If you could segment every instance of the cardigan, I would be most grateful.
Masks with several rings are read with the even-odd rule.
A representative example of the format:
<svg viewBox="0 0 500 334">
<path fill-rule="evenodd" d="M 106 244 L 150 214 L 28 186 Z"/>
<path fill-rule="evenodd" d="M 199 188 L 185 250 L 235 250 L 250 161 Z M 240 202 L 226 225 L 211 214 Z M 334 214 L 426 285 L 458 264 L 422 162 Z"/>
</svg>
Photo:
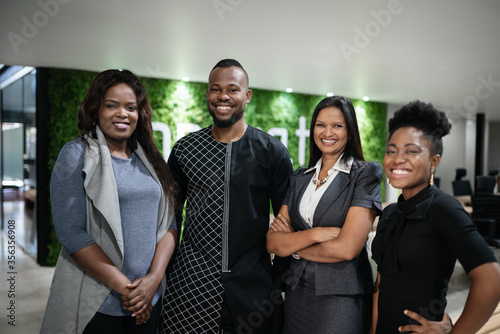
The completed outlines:
<svg viewBox="0 0 500 334">
<path fill-rule="evenodd" d="M 84 184 L 86 196 L 87 224 L 87 231 L 113 263 L 121 270 L 123 262 L 123 241 L 117 188 L 109 150 L 104 135 L 97 125 L 96 127 L 97 140 L 88 135 L 84 136 L 89 145 L 85 152 L 83 174 L 85 179 Z M 73 333 L 78 334 L 82 333 L 109 293 L 111 289 L 82 270 L 75 262 L 64 248 L 62 248 L 56 266 L 46 309 L 40 333 Z M 156 242 L 159 242 L 166 232 L 173 217 L 173 211 L 169 206 L 162 191 L 161 199 L 159 204 Z M 134 151 L 156 181 L 160 184 L 154 168 L 148 160 L 140 144 Z M 162 291 L 164 290 L 165 280 L 160 285 Z"/>
<path fill-rule="evenodd" d="M 342 227 L 348 211 L 351 206 L 358 206 L 376 210 L 379 215 L 382 210 L 381 202 L 380 185 L 382 174 L 382 168 L 378 162 L 367 162 L 354 159 L 350 173 L 340 172 L 329 186 L 319 203 L 314 214 L 313 227 L 321 226 Z M 321 263 L 300 259 L 292 259 L 286 282 L 293 289 L 298 283 L 307 265 L 315 265 L 315 286 L 317 295 L 348 295 L 371 294 L 373 290 L 373 276 L 365 245 L 359 254 L 353 260 L 334 263 Z M 288 206 L 291 223 L 296 231 L 305 230 L 311 228 L 303 219 L 299 211 L 299 205 L 307 185 L 312 181 L 313 170 L 299 167 L 292 176 L 289 189 L 284 201 Z"/>
</svg>

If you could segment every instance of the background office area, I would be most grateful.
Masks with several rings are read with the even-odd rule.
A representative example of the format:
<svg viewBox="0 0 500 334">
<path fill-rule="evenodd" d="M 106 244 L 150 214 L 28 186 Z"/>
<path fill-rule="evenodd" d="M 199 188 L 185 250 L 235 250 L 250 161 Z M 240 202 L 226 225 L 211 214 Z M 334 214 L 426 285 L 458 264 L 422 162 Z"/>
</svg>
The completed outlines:
<svg viewBox="0 0 500 334">
<path fill-rule="evenodd" d="M 157 141 L 166 157 L 174 142 L 186 133 L 210 124 L 204 96 L 209 71 L 218 60 L 229 57 L 239 60 L 248 72 L 254 95 L 245 116 L 248 123 L 276 136 L 288 147 L 294 167 L 307 163 L 308 127 L 315 103 L 328 94 L 343 95 L 353 100 L 358 115 L 366 159 L 382 161 L 386 137 L 386 122 L 399 107 L 414 99 L 431 102 L 439 109 L 445 111 L 453 124 L 451 135 L 444 138 L 444 156 L 436 172 L 441 190 L 453 195 L 453 182 L 457 177 L 456 169 L 465 169 L 467 174 L 460 179 L 469 181 L 474 192 L 476 176 L 488 174 L 500 165 L 500 38 L 500 3 L 494 0 L 471 1 L 459 0 L 430 1 L 392 0 L 360 1 L 210 0 L 174 1 L 144 0 L 81 1 L 73 0 L 0 2 L 0 120 L 2 127 L 0 140 L 1 206 L 1 229 L 6 235 L 10 221 L 15 221 L 17 252 L 24 251 L 40 265 L 54 265 L 58 250 L 51 224 L 48 185 L 51 169 L 63 144 L 77 136 L 76 127 L 77 108 L 90 82 L 98 72 L 111 68 L 126 68 L 140 76 L 147 89 L 153 107 Z M 386 203 L 395 201 L 399 193 L 392 188 L 383 186 Z"/>
</svg>

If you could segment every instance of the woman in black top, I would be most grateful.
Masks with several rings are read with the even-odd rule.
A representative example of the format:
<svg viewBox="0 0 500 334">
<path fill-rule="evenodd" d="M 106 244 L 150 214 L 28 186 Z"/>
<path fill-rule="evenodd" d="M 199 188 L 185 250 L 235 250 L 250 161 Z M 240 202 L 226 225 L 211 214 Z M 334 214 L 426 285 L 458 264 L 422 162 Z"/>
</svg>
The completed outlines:
<svg viewBox="0 0 500 334">
<path fill-rule="evenodd" d="M 389 137 L 383 167 L 392 186 L 403 190 L 398 202 L 387 207 L 382 214 L 372 246 L 373 256 L 378 266 L 378 276 L 374 302 L 373 332 L 386 334 L 405 332 L 430 333 L 474 333 L 481 328 L 491 315 L 500 299 L 500 268 L 493 254 L 460 204 L 451 196 L 446 194 L 433 185 L 433 176 L 442 154 L 442 137 L 450 132 L 451 126 L 443 112 L 439 112 L 430 104 L 415 101 L 399 109 L 389 121 Z M 457 257 L 472 281 L 469 294 L 463 313 L 453 328 L 446 312 L 446 291 Z"/>
</svg>

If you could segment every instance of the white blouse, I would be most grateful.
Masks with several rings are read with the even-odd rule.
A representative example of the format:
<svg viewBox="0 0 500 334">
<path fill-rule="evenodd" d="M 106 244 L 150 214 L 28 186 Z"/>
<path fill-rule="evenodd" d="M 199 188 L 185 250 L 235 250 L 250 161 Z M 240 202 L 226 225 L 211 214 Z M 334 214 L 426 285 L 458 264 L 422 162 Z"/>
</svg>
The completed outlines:
<svg viewBox="0 0 500 334">
<path fill-rule="evenodd" d="M 302 217 L 309 226 L 313 227 L 313 219 L 314 213 L 319 202 L 326 190 L 330 185 L 338 174 L 340 172 L 348 173 L 349 175 L 354 159 L 351 157 L 346 164 L 342 163 L 341 160 L 343 153 L 342 153 L 337 160 L 333 167 L 328 172 L 328 180 L 321 187 L 317 188 L 317 185 L 312 182 L 310 182 L 300 202 L 299 211 Z M 313 178 L 319 179 L 318 175 L 322 165 L 322 158 L 320 158 L 315 166 L 305 171 L 304 174 L 309 172 L 315 169 L 316 178 L 313 175 Z"/>
</svg>

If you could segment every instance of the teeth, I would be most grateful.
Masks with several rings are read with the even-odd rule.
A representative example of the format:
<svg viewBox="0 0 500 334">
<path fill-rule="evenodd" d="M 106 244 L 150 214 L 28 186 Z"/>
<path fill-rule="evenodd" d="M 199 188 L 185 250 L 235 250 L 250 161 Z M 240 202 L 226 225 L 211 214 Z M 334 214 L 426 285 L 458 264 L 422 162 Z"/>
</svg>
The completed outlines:
<svg viewBox="0 0 500 334">
<path fill-rule="evenodd" d="M 402 170 L 396 169 L 392 171 L 394 173 L 392 174 L 405 175 L 410 173 L 410 171 L 406 170 Z"/>
<path fill-rule="evenodd" d="M 228 106 L 227 106 L 217 106 L 217 109 L 224 110 L 228 110 L 232 108 Z"/>
<path fill-rule="evenodd" d="M 332 140 L 322 139 L 323 142 L 328 143 L 335 143 L 336 141 L 337 140 Z"/>
<path fill-rule="evenodd" d="M 114 124 L 119 128 L 126 128 L 130 125 L 127 123 L 126 123 L 115 122 Z"/>
</svg>

